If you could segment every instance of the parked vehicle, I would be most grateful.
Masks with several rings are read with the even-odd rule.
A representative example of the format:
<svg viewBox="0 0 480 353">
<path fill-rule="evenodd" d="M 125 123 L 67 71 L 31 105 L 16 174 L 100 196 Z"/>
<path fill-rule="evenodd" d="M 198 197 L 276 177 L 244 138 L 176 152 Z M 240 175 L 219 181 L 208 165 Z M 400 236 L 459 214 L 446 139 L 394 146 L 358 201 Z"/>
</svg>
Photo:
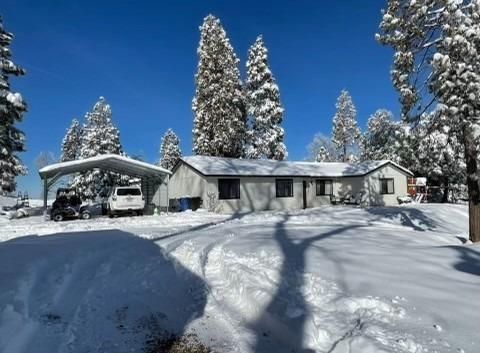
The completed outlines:
<svg viewBox="0 0 480 353">
<path fill-rule="evenodd" d="M 108 198 L 107 209 L 108 215 L 112 217 L 119 214 L 126 213 L 134 213 L 138 215 L 143 215 L 143 211 L 145 206 L 145 201 L 140 186 L 134 186 L 122 187 L 118 186 L 113 188 Z"/>
<path fill-rule="evenodd" d="M 67 219 L 73 219 L 77 218 L 84 219 L 91 219 L 91 214 L 87 205 L 82 206 L 82 202 L 75 189 L 63 188 L 58 188 L 56 195 L 56 200 L 53 202 L 51 212 L 51 219 L 55 221 L 61 221 Z"/>
</svg>

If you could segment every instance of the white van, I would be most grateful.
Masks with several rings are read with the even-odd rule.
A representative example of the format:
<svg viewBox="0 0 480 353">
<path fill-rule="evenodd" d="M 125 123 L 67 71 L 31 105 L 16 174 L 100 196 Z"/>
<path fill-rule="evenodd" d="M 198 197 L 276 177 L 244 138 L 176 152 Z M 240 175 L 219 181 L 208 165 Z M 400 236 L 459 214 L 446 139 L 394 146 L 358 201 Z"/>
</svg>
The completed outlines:
<svg viewBox="0 0 480 353">
<path fill-rule="evenodd" d="M 136 186 L 117 187 L 118 186 L 113 188 L 108 198 L 108 215 L 112 217 L 117 214 L 134 212 L 138 215 L 143 215 L 143 211 L 145 206 L 144 198 L 140 187 Z"/>
</svg>

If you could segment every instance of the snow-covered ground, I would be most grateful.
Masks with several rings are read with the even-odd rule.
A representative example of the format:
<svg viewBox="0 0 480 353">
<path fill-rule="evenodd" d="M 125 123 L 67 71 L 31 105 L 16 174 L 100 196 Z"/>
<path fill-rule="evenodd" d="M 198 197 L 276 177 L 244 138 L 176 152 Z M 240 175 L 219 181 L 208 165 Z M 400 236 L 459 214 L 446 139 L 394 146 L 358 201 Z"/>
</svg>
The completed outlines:
<svg viewBox="0 0 480 353">
<path fill-rule="evenodd" d="M 234 216 L 197 212 L 146 217 L 110 219 L 106 218 L 58 223 L 46 222 L 39 217 L 10 221 L 0 220 L 0 282 L 0 352 L 142 352 L 147 342 L 165 332 L 184 333 L 193 332 L 217 352 L 373 352 L 457 352 L 480 353 L 478 326 L 480 319 L 480 246 L 464 243 L 468 228 L 466 207 L 453 205 L 417 205 L 417 206 L 365 209 L 345 207 L 326 207 L 303 211 L 265 212 Z"/>
</svg>

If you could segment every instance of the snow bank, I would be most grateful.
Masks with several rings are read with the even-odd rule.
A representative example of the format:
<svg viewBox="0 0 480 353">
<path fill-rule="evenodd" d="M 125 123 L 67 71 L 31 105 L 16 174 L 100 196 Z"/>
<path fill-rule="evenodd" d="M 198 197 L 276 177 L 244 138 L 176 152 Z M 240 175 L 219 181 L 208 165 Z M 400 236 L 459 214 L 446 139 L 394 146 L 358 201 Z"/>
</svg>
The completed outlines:
<svg viewBox="0 0 480 353">
<path fill-rule="evenodd" d="M 477 324 L 480 320 L 480 303 L 477 299 L 480 288 L 480 246 L 464 243 L 468 228 L 466 207 L 453 205 L 418 205 L 367 209 L 345 207 L 326 207 L 302 211 L 263 212 L 246 215 L 228 216 L 199 211 L 153 217 L 98 219 L 57 223 L 40 221 L 37 217 L 2 224 L 0 236 L 8 240 L 0 244 L 0 352 L 64 352 L 141 351 L 147 336 L 160 335 L 164 329 L 174 332 L 194 332 L 217 352 L 346 352 L 375 353 L 394 352 L 417 353 L 478 352 L 480 345 Z M 44 236 L 24 237 L 36 233 Z"/>
</svg>

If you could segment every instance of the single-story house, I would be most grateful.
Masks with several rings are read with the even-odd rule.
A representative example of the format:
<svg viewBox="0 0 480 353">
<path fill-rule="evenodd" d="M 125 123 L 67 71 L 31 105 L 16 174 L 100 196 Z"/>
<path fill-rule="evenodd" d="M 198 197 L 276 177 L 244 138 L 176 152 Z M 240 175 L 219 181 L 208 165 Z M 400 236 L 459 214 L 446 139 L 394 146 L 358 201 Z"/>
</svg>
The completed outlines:
<svg viewBox="0 0 480 353">
<path fill-rule="evenodd" d="M 330 204 L 333 198 L 350 196 L 364 205 L 397 205 L 397 197 L 407 195 L 407 178 L 413 175 L 409 170 L 389 160 L 367 161 L 355 164 L 345 163 L 326 163 L 238 159 L 203 156 L 182 157 L 172 171 L 169 186 L 169 199 L 177 199 L 186 197 L 201 198 L 203 208 L 229 213 L 255 211 L 259 210 L 300 209 Z"/>
</svg>

